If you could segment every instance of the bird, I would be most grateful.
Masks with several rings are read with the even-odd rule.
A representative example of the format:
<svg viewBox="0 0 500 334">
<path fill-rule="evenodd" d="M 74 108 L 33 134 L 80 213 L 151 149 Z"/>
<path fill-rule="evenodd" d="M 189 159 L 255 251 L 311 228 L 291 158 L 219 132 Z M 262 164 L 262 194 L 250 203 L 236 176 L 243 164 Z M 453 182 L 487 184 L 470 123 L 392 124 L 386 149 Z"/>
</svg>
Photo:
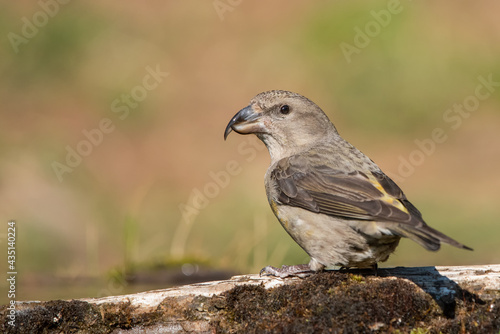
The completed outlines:
<svg viewBox="0 0 500 334">
<path fill-rule="evenodd" d="M 407 198 L 399 186 L 392 180 L 368 157 L 338 134 L 337 129 L 320 107 L 307 98 L 297 93 L 283 90 L 271 90 L 259 94 L 252 98 L 249 105 L 235 114 L 225 128 L 224 141 L 232 131 L 243 135 L 254 134 L 265 144 L 272 159 L 265 175 L 265 188 L 269 204 L 278 221 L 295 242 L 310 256 L 309 264 L 284 265 L 280 268 L 269 266 L 262 269 L 260 274 L 281 277 L 297 276 L 304 277 L 321 271 L 328 267 L 355 268 L 371 268 L 376 270 L 378 262 L 385 262 L 395 250 L 402 237 L 409 238 L 428 250 L 437 251 L 443 243 L 467 250 L 472 249 L 427 225 L 420 212 Z"/>
</svg>

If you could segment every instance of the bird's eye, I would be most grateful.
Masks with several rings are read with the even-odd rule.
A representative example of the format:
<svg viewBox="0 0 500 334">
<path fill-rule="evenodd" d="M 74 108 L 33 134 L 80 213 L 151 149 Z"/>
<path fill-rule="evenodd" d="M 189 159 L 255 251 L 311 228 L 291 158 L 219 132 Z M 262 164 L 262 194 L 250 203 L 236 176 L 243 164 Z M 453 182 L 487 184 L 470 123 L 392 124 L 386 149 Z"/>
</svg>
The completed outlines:
<svg viewBox="0 0 500 334">
<path fill-rule="evenodd" d="M 286 115 L 287 113 L 288 115 L 290 111 L 290 107 L 287 105 L 282 105 L 280 108 L 280 113 Z"/>
</svg>

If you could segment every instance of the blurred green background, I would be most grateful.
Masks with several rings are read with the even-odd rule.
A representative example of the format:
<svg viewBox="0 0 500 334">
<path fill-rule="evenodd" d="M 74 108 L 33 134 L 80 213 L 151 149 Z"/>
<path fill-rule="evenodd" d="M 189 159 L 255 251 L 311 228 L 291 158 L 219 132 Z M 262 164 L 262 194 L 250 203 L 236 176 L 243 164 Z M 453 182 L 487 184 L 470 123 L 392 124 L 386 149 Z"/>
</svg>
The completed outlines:
<svg viewBox="0 0 500 334">
<path fill-rule="evenodd" d="M 307 263 L 308 258 L 279 225 L 268 206 L 262 180 L 270 159 L 263 145 L 255 137 L 232 135 L 224 143 L 223 132 L 228 120 L 256 94 L 273 88 L 299 92 L 319 104 L 334 122 L 342 135 L 378 163 L 402 188 L 430 225 L 475 249 L 469 252 L 446 246 L 434 254 L 405 239 L 385 266 L 466 265 L 500 263 L 498 211 L 500 196 L 500 85 L 479 88 L 482 79 L 500 83 L 500 3 L 493 1 L 322 1 L 310 2 L 282 0 L 264 4 L 246 1 L 153 1 L 146 3 L 98 1 L 59 3 L 55 0 L 10 2 L 0 5 L 0 110 L 0 234 L 2 246 L 0 269 L 7 273 L 7 220 L 17 221 L 17 300 L 93 297 L 159 288 L 183 282 L 182 278 L 213 279 L 237 273 L 255 273 L 266 265 Z M 436 127 L 442 130 L 447 138 L 424 154 L 414 140 L 429 142 Z M 465 103 L 472 111 L 461 114 L 449 109 Z M 86 154 L 79 159 L 66 157 L 72 150 Z M 488 97 L 474 100 L 477 89 Z M 107 118 L 107 131 L 96 130 Z M 0 281 L 2 292 L 8 287 L 5 279 Z M 6 293 L 1 293 L 0 302 L 7 301 Z M 88 133 L 95 143 L 89 146 Z"/>
</svg>

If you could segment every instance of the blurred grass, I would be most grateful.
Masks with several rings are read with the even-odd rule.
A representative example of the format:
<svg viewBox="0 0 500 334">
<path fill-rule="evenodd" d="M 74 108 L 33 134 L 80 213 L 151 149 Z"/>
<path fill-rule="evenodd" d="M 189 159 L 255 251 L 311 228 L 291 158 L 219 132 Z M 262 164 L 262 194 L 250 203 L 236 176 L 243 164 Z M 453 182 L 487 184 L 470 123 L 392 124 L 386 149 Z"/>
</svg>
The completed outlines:
<svg viewBox="0 0 500 334">
<path fill-rule="evenodd" d="M 86 46 L 105 29 L 106 21 L 91 13 L 84 7 L 73 8 L 73 10 L 66 11 L 64 15 L 57 15 L 50 19 L 48 25 L 38 28 L 38 33 L 27 42 L 19 45 L 19 52 L 15 53 L 10 45 L 4 45 L 8 52 L 3 52 L 3 72 L 5 86 L 13 89 L 38 91 L 46 84 L 66 83 L 76 81 L 74 76 L 81 63 L 85 60 L 86 52 Z M 14 19 L 17 15 L 7 10 L 2 12 L 2 21 L 6 21 L 11 28 L 17 27 L 12 32 L 22 37 L 22 22 L 18 19 Z"/>
<path fill-rule="evenodd" d="M 455 40 L 446 38 L 445 34 L 460 33 L 446 30 L 450 29 L 443 24 L 444 35 L 435 34 L 436 22 L 429 22 L 424 10 L 433 11 L 424 5 L 412 5 L 403 1 L 401 13 L 392 15 L 388 27 L 381 27 L 381 34 L 370 38 L 370 43 L 364 48 L 359 48 L 360 53 L 351 55 L 352 63 L 347 65 L 339 46 L 343 41 L 355 47 L 353 27 L 359 27 L 364 32 L 366 23 L 375 21 L 365 3 L 356 1 L 339 4 L 330 4 L 321 9 L 320 13 L 316 12 L 300 27 L 301 37 L 297 44 L 305 53 L 304 58 L 316 60 L 311 64 L 323 88 L 328 91 L 332 104 L 337 103 L 339 110 L 343 110 L 347 124 L 363 131 L 374 133 L 390 131 L 391 135 L 413 136 L 441 118 L 443 113 L 452 103 L 459 102 L 466 96 L 472 94 L 476 84 L 469 82 L 471 78 L 492 73 L 497 77 L 500 73 L 500 68 L 496 57 L 498 50 L 492 50 L 488 47 L 483 47 L 480 51 L 476 49 L 466 49 Z M 387 9 L 383 1 L 372 7 L 375 12 Z M 494 98 L 498 99 L 499 93 Z"/>
<path fill-rule="evenodd" d="M 342 42 L 353 44 L 355 26 L 362 28 L 373 19 L 369 11 L 386 9 L 387 1 L 363 1 L 304 3 L 296 1 L 267 4 L 242 3 L 220 21 L 210 2 L 203 5 L 190 1 L 143 4 L 72 3 L 65 6 L 16 54 L 5 37 L 0 49 L 0 98 L 2 102 L 0 129 L 0 219 L 17 219 L 19 228 L 18 257 L 20 299 L 50 298 L 51 294 L 36 290 L 41 277 L 99 278 L 120 275 L 130 269 L 163 263 L 198 262 L 239 272 L 256 272 L 263 266 L 308 262 L 307 256 L 291 239 L 273 217 L 264 194 L 263 177 L 270 159 L 261 145 L 240 147 L 251 138 L 233 135 L 224 143 L 221 136 L 227 121 L 257 93 L 269 89 L 287 89 L 297 91 L 317 102 L 330 116 L 341 133 L 390 173 L 397 171 L 400 156 L 407 157 L 416 147 L 412 140 L 427 138 L 435 127 L 443 127 L 442 112 L 474 93 L 479 75 L 500 79 L 500 25 L 494 14 L 497 2 L 465 3 L 402 2 L 403 12 L 392 17 L 391 23 L 348 63 L 339 47 Z M 445 247 L 438 253 L 429 253 L 406 240 L 386 265 L 438 265 L 498 263 L 500 258 L 496 239 L 500 229 L 496 223 L 499 179 L 494 176 L 500 165 L 500 137 L 498 133 L 500 96 L 496 90 L 457 130 L 447 132 L 449 137 L 414 173 L 400 184 L 410 199 L 422 211 L 429 224 L 475 249 L 472 253 Z M 242 170 L 192 217 L 180 259 L 170 252 L 177 229 L 183 221 L 180 205 L 189 205 L 193 191 L 214 182 L 209 173 L 224 171 L 229 160 L 235 160 Z M 74 149 L 85 138 L 81 131 L 96 128 L 102 118 L 110 118 L 115 127 L 71 173 L 65 173 L 63 182 L 58 181 L 50 164 L 65 161 L 67 145 Z M 122 121 L 111 109 L 111 102 L 142 84 L 147 66 L 171 73 Z M 0 5 L 0 34 L 6 37 L 9 32 L 21 33 L 23 16 L 30 18 L 39 8 L 36 3 L 12 3 Z M 72 298 L 71 292 L 53 290 L 53 297 Z M 99 294 L 101 287 L 83 289 L 89 297 Z"/>
</svg>

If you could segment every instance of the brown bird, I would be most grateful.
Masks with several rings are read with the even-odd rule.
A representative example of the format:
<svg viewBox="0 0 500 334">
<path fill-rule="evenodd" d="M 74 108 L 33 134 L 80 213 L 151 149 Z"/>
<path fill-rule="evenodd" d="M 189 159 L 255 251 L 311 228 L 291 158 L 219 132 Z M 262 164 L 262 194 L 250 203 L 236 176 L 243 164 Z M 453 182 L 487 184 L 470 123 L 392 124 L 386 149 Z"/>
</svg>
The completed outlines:
<svg viewBox="0 0 500 334">
<path fill-rule="evenodd" d="M 274 90 L 258 94 L 250 101 L 250 105 L 239 111 L 231 120 L 225 129 L 224 138 L 233 130 L 241 134 L 255 134 L 268 148 L 271 158 L 271 163 L 265 176 L 265 186 L 269 204 L 280 223 L 289 234 L 311 257 L 309 264 L 276 267 L 266 266 L 260 273 L 282 277 L 293 276 L 304 276 L 331 266 L 340 266 L 346 268 L 376 268 L 377 263 L 385 261 L 398 245 L 401 237 L 410 238 L 428 250 L 437 251 L 443 242 L 459 248 L 471 249 L 427 225 L 418 209 L 410 203 L 400 188 L 369 158 L 341 137 L 325 113 L 314 103 L 305 97 L 288 91 Z"/>
</svg>

